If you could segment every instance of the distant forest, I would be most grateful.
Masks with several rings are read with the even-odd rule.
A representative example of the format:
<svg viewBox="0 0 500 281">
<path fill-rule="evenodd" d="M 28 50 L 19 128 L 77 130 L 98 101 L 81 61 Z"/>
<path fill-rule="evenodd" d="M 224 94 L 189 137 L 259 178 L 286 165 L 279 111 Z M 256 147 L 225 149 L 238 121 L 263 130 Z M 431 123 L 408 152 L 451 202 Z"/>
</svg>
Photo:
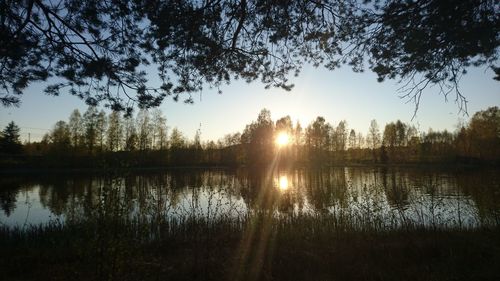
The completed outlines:
<svg viewBox="0 0 500 281">
<path fill-rule="evenodd" d="M 467 123 L 460 126 L 453 132 L 437 131 L 420 132 L 416 127 L 397 120 L 380 127 L 376 120 L 372 120 L 365 134 L 349 129 L 346 120 L 334 125 L 320 116 L 304 128 L 298 121 L 294 125 L 289 115 L 273 121 L 269 110 L 263 108 L 256 120 L 247 125 L 243 131 L 229 134 L 218 140 L 202 141 L 201 130 L 197 131 L 193 139 L 189 139 L 176 128 L 169 129 L 166 119 L 160 110 L 140 110 L 136 116 L 125 117 L 119 112 L 104 113 L 91 106 L 82 114 L 75 109 L 66 121 L 58 121 L 41 141 L 21 144 L 19 136 L 19 128 L 13 121 L 2 131 L 0 142 L 1 156 L 0 167 L 5 168 L 25 167 L 30 168 L 117 168 L 173 166 L 249 166 L 286 165 L 291 166 L 357 164 L 414 164 L 425 163 L 500 164 L 500 108 L 492 107 L 474 114 Z M 288 144 L 277 145 L 276 138 L 285 133 L 287 137 Z"/>
</svg>

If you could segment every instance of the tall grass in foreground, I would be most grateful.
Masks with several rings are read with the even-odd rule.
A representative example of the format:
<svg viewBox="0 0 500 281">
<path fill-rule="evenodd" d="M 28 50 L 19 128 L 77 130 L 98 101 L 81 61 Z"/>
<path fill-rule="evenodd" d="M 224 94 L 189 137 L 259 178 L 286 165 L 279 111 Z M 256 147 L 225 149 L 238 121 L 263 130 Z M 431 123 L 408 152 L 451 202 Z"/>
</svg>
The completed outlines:
<svg viewBox="0 0 500 281">
<path fill-rule="evenodd" d="M 103 217 L 79 221 L 53 222 L 42 225 L 10 228 L 0 227 L 0 269 L 6 280 L 162 280 L 331 280 L 333 276 L 341 275 L 343 280 L 448 280 L 469 280 L 474 277 L 484 280 L 495 280 L 500 273 L 496 266 L 500 260 L 500 229 L 496 227 L 471 227 L 437 228 L 427 225 L 401 223 L 399 228 L 389 227 L 376 220 L 369 224 L 367 219 L 351 218 L 347 216 L 319 215 L 276 216 L 269 212 L 258 212 L 235 218 L 220 218 L 208 220 L 202 217 L 167 217 L 160 219 L 129 218 L 125 216 L 120 219 Z"/>
<path fill-rule="evenodd" d="M 342 276 L 341 280 L 433 280 L 467 280 L 477 277 L 483 280 L 495 280 L 500 273 L 496 266 L 500 260 L 500 230 L 498 225 L 439 227 L 439 224 L 416 223 L 409 220 L 399 221 L 376 216 L 374 212 L 363 212 L 349 213 L 340 211 L 324 213 L 290 214 L 277 214 L 273 211 L 255 211 L 236 216 L 131 216 L 117 204 L 111 204 L 102 209 L 96 208 L 92 216 L 76 219 L 69 219 L 65 222 L 55 221 L 46 224 L 12 228 L 0 227 L 0 269 L 7 280 L 151 280 L 330 280 L 336 276 Z"/>
</svg>

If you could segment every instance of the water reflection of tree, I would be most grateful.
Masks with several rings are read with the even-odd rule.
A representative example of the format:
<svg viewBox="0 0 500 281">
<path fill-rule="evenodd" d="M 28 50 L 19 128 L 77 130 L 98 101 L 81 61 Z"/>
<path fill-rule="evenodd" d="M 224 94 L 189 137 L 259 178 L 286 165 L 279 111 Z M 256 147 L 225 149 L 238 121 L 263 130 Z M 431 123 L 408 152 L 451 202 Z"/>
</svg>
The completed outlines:
<svg viewBox="0 0 500 281">
<path fill-rule="evenodd" d="M 310 204 L 316 211 L 325 212 L 331 207 L 337 204 L 340 206 L 346 206 L 348 193 L 347 190 L 347 180 L 344 168 L 334 168 L 332 169 L 314 169 L 306 171 L 305 194 Z"/>
<path fill-rule="evenodd" d="M 409 215 L 407 211 L 408 208 L 411 203 L 409 198 L 410 196 L 410 189 L 409 185 L 407 181 L 407 176 L 398 170 L 392 169 L 382 168 L 380 171 L 380 176 L 382 179 L 382 183 L 383 193 L 385 194 L 385 198 L 387 202 L 394 212 L 392 214 L 392 222 L 395 222 L 397 224 L 402 223 L 407 226 L 411 225 L 410 224 Z"/>
<path fill-rule="evenodd" d="M 51 181 L 40 184 L 39 194 L 40 202 L 43 207 L 50 209 L 51 212 L 56 215 L 61 215 L 65 213 L 66 207 L 66 203 L 68 202 L 70 187 L 68 187 L 68 183 L 66 178 L 62 177 L 57 177 Z"/>
<path fill-rule="evenodd" d="M 0 191 L 0 206 L 3 211 L 7 217 L 10 216 L 15 209 L 17 200 L 17 195 L 21 187 L 20 181 L 16 179 L 12 180 L 1 180 L 0 183 L 1 188 Z"/>
<path fill-rule="evenodd" d="M 96 176 L 82 175 L 78 176 L 66 175 L 23 179 L 7 178 L 0 180 L 0 206 L 7 217 L 15 210 L 19 192 L 25 188 L 27 192 L 38 189 L 39 200 L 42 206 L 48 209 L 55 215 L 61 215 L 70 220 L 88 219 L 97 216 L 100 209 L 119 210 L 119 216 L 130 217 L 166 219 L 175 214 L 180 216 L 229 217 L 234 214 L 243 215 L 246 211 L 279 214 L 302 212 L 306 206 L 319 213 L 335 212 L 339 207 L 346 212 L 368 210 L 370 215 L 390 215 L 394 218 L 418 222 L 460 224 L 467 221 L 485 224 L 500 224 L 500 196 L 498 192 L 500 179 L 496 171 L 478 170 L 439 173 L 433 170 L 409 169 L 392 169 L 331 168 L 327 169 L 286 169 L 270 171 L 241 169 L 233 171 L 199 170 L 175 170 L 159 173 Z M 279 189 L 279 179 L 282 175 L 287 178 L 289 188 Z"/>
<path fill-rule="evenodd" d="M 241 179 L 242 183 L 241 195 L 247 207 L 252 210 L 257 210 L 261 209 L 266 210 L 272 209 L 273 205 L 275 193 L 273 187 L 273 183 L 272 172 L 271 174 L 265 169 L 252 169 L 252 170 L 239 175 L 244 177 Z"/>
<path fill-rule="evenodd" d="M 380 172 L 382 179 L 382 183 L 387 200 L 389 204 L 393 207 L 403 210 L 410 204 L 409 199 L 410 188 L 406 180 L 407 178 L 399 172 L 393 169 L 389 169 L 383 168 Z"/>
<path fill-rule="evenodd" d="M 291 170 L 282 170 L 276 169 L 272 170 L 264 169 L 250 169 L 243 171 L 239 171 L 236 176 L 241 184 L 240 193 L 243 200 L 249 210 L 258 211 L 278 211 L 282 213 L 290 213 L 295 211 L 295 209 L 301 210 L 304 204 L 303 199 L 300 193 L 301 189 L 301 180 L 298 172 Z M 286 189 L 280 189 L 279 183 L 280 177 L 284 177 L 287 181 L 288 185 Z"/>
<path fill-rule="evenodd" d="M 482 223 L 500 225 L 500 178 L 498 170 L 474 170 L 472 171 L 458 171 L 454 176 L 456 179 L 458 189 L 466 196 L 470 196 L 475 204 L 475 210 L 477 211 L 477 215 Z"/>
</svg>

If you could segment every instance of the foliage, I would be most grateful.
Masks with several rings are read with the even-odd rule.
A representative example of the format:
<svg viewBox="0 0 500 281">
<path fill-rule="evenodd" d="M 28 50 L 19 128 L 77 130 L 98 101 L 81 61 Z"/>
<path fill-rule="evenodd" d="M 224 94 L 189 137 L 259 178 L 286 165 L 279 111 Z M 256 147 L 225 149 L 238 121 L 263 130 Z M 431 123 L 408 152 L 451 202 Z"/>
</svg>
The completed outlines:
<svg viewBox="0 0 500 281">
<path fill-rule="evenodd" d="M 470 136 L 470 140 L 474 155 L 479 158 L 494 159 L 498 159 L 500 156 L 500 110 L 496 105 L 495 107 L 491 107 L 486 110 L 475 113 L 471 119 L 468 130 L 468 135 Z"/>
<path fill-rule="evenodd" d="M 135 105 L 145 108 L 158 106 L 168 95 L 177 100 L 183 95 L 185 102 L 193 102 L 191 94 L 207 86 L 216 88 L 235 79 L 250 81 L 260 80 L 266 87 L 279 87 L 289 91 L 293 86 L 289 80 L 290 74 L 298 74 L 305 62 L 333 69 L 347 63 L 356 71 L 362 71 L 366 62 L 381 80 L 398 78 L 404 81 L 403 88 L 406 97 L 418 103 L 423 89 L 432 84 L 438 84 L 446 97 L 454 89 L 458 100 L 464 106 L 465 99 L 458 90 L 458 81 L 469 65 L 490 65 L 498 75 L 498 68 L 493 65 L 498 61 L 499 31 L 498 3 L 492 0 L 480 1 L 476 0 L 458 1 L 450 0 L 398 1 L 314 0 L 262 1 L 233 0 L 229 1 L 190 1 L 126 0 L 87 1 L 65 0 L 56 2 L 45 0 L 10 0 L 0 3 L 0 101 L 5 105 L 19 104 L 20 96 L 30 83 L 56 77 L 44 92 L 56 96 L 65 91 L 81 98 L 89 105 L 104 104 L 114 110 L 125 110 L 129 115 Z M 160 83 L 156 85 L 147 74 L 158 71 Z"/>
<path fill-rule="evenodd" d="M 330 139 L 332 128 L 330 124 L 325 121 L 327 120 L 320 116 L 306 128 L 305 133 L 305 137 L 306 145 L 310 151 L 308 153 L 311 161 L 320 163 L 325 160 L 325 155 L 324 151 L 328 150 L 330 145 Z"/>
<path fill-rule="evenodd" d="M 464 1 L 445 0 L 403 1 L 382 1 L 374 0 L 375 9 L 362 12 L 366 19 L 361 32 L 353 34 L 369 54 L 369 61 L 370 67 L 378 76 L 379 81 L 389 78 L 399 77 L 407 80 L 402 89 L 405 93 L 404 97 L 414 100 L 418 105 L 422 92 L 428 85 L 437 84 L 446 98 L 454 90 L 456 99 L 460 107 L 466 109 L 466 98 L 459 92 L 458 85 L 461 75 L 466 73 L 466 68 L 471 65 L 477 66 L 486 64 L 492 66 L 498 59 L 498 48 L 500 39 L 498 26 L 500 22 L 499 5 L 497 1 L 480 1 L 476 0 Z"/>
<path fill-rule="evenodd" d="M 273 159 L 274 145 L 274 123 L 272 120 L 270 111 L 266 109 L 262 109 L 257 118 L 257 120 L 246 126 L 246 127 L 241 137 L 241 142 L 246 145 L 247 151 L 246 155 L 249 163 L 256 165 L 266 165 L 272 163 Z"/>
<path fill-rule="evenodd" d="M 65 121 L 58 121 L 54 126 L 53 130 L 51 132 L 50 137 L 51 143 L 52 143 L 57 147 L 69 147 L 71 142 L 70 133 L 69 127 Z"/>
</svg>

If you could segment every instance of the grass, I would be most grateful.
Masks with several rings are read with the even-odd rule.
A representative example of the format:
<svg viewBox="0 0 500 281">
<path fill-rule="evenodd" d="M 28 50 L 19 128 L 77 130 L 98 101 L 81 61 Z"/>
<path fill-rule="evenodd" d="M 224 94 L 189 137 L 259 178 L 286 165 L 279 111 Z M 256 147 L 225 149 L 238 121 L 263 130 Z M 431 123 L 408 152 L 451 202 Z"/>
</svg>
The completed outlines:
<svg viewBox="0 0 500 281">
<path fill-rule="evenodd" d="M 0 228 L 0 270 L 3 280 L 500 280 L 500 227 L 468 228 L 435 228 L 417 225 L 386 229 L 369 226 L 362 228 L 347 220 L 340 221 L 333 216 L 319 215 L 308 215 L 277 217 L 264 211 L 230 219 L 221 217 L 216 220 L 208 220 L 199 217 L 142 219 L 102 215 L 78 221 L 58 222 L 22 228 Z"/>
</svg>

